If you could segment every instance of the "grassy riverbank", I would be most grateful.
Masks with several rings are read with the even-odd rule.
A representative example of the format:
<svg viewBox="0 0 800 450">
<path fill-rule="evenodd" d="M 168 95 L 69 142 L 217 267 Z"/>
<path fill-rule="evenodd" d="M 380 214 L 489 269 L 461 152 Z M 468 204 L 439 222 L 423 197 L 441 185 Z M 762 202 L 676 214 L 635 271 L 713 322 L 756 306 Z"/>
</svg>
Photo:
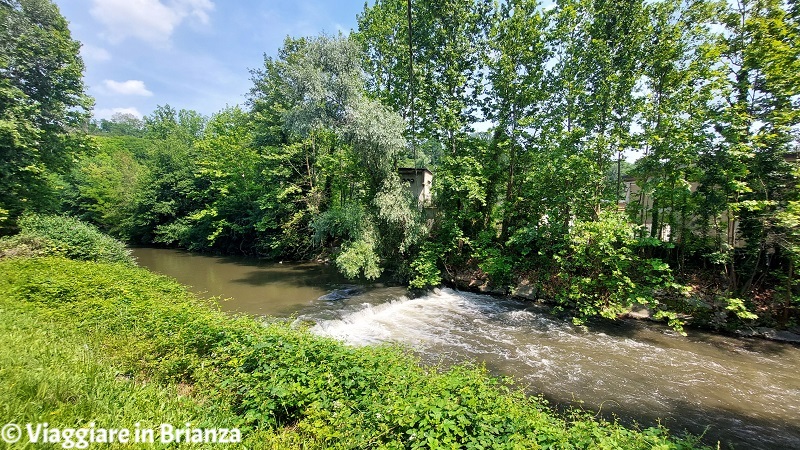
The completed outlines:
<svg viewBox="0 0 800 450">
<path fill-rule="evenodd" d="M 415 359 L 396 348 L 354 348 L 277 323 L 265 326 L 254 319 L 223 315 L 171 280 L 128 265 L 49 258 L 11 258 L 0 261 L 0 395 L 7 400 L 0 410 L 3 422 L 48 422 L 53 426 L 86 426 L 93 421 L 100 427 L 133 427 L 135 421 L 152 428 L 163 422 L 201 427 L 239 427 L 250 447 L 321 448 L 410 447 L 485 448 L 693 448 L 691 443 L 670 440 L 662 429 L 635 431 L 613 424 L 601 422 L 579 413 L 556 417 L 540 399 L 526 397 L 478 368 L 460 367 L 447 371 L 421 367 Z"/>
</svg>

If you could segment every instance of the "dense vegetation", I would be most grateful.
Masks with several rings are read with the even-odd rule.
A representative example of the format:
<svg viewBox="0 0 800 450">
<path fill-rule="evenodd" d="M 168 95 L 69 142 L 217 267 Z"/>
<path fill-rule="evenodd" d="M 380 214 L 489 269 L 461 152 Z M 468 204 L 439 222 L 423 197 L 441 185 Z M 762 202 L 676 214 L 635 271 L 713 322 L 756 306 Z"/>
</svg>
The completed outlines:
<svg viewBox="0 0 800 450">
<path fill-rule="evenodd" d="M 786 327 L 796 324 L 800 293 L 800 174 L 796 165 L 800 71 L 800 8 L 795 1 L 563 0 L 546 9 L 533 0 L 414 0 L 410 30 L 404 0 L 380 0 L 366 7 L 352 36 L 288 38 L 276 56 L 254 70 L 247 104 L 208 116 L 164 105 L 142 119 L 124 115 L 92 122 L 79 47 L 51 0 L 0 0 L 0 233 L 0 299 L 0 410 L 5 421 L 80 426 L 93 419 L 115 427 L 140 419 L 241 427 L 252 446 L 314 448 L 419 447 L 592 448 L 690 448 L 696 443 L 670 441 L 662 429 L 631 430 L 574 412 L 554 417 L 541 400 L 525 396 L 478 368 L 425 369 L 402 350 L 384 347 L 356 349 L 286 326 L 227 316 L 201 304 L 177 284 L 133 267 L 124 246 L 99 232 L 103 230 L 129 242 L 279 258 L 330 257 L 346 276 L 376 278 L 386 271 L 418 288 L 466 278 L 501 290 L 525 282 L 580 321 L 593 316 L 615 317 L 635 303 L 648 305 L 679 328 L 686 314 L 721 327 L 754 319 Z M 405 189 L 396 169 L 422 166 L 434 171 L 434 208 L 422 209 Z M 642 191 L 624 196 L 623 169 Z M 624 155 L 640 155 L 631 168 Z"/>
<path fill-rule="evenodd" d="M 321 338 L 281 323 L 265 325 L 252 318 L 232 318 L 202 303 L 174 281 L 125 264 L 39 257 L 0 259 L 0 376 L 0 417 L 11 423 L 48 422 L 51 427 L 68 426 L 129 427 L 157 428 L 162 422 L 181 426 L 190 421 L 194 427 L 240 427 L 246 448 L 571 448 L 680 449 L 699 448 L 696 442 L 669 439 L 662 428 L 650 428 L 639 431 L 598 420 L 579 410 L 555 417 L 542 400 L 521 395 L 513 386 L 487 376 L 481 368 L 458 367 L 447 371 L 422 368 L 415 359 L 398 349 L 379 347 L 352 348 L 334 340 Z"/>
<path fill-rule="evenodd" d="M 0 238 L 0 257 L 25 256 L 62 256 L 73 259 L 91 261 L 116 262 L 134 265 L 135 261 L 123 243 L 103 233 L 94 226 L 74 218 L 66 216 L 42 216 L 34 214 L 21 217 L 18 223 L 19 233 L 13 236 Z"/>
<path fill-rule="evenodd" d="M 78 55 L 80 43 L 71 39 L 67 22 L 51 2 L 40 0 L 25 1 L 0 1 L 0 232 L 12 229 L 14 221 L 24 210 L 53 211 L 59 208 L 58 187 L 62 184 L 57 176 L 67 171 L 75 155 L 85 149 L 85 136 L 72 128 L 88 121 L 91 99 L 84 94 L 83 74 L 84 64 Z"/>
<path fill-rule="evenodd" d="M 463 279 L 504 291 L 524 282 L 579 320 L 598 315 L 613 318 L 635 303 L 645 304 L 677 325 L 687 316 L 719 327 L 761 323 L 789 327 L 797 323 L 800 288 L 797 266 L 800 261 L 800 177 L 797 166 L 800 86 L 800 8 L 795 1 L 757 0 L 725 3 L 708 0 L 610 1 L 562 0 L 545 9 L 535 1 L 415 0 L 410 31 L 404 0 L 381 0 L 365 7 L 351 36 L 288 38 L 276 56 L 254 71 L 246 106 L 228 108 L 209 117 L 164 105 L 142 119 L 126 115 L 87 123 L 77 47 L 55 7 L 45 0 L 16 0 L 0 4 L 2 43 L 0 59 L 0 151 L 3 158 L 0 201 L 6 232 L 13 232 L 23 211 L 70 212 L 129 242 L 178 246 L 198 251 L 237 252 L 272 258 L 331 257 L 346 276 L 374 278 L 386 271 L 418 288 Z M 435 209 L 422 210 L 408 194 L 396 172 L 402 166 L 432 169 Z M 641 190 L 624 193 L 629 179 Z M 631 167 L 623 159 L 639 157 Z"/>
</svg>

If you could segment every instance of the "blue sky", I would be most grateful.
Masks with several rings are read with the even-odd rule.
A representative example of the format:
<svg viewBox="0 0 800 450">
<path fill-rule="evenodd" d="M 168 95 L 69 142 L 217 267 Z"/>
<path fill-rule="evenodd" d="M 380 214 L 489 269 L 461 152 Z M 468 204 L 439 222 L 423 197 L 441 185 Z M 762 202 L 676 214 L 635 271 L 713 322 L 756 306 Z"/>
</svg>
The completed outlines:
<svg viewBox="0 0 800 450">
<path fill-rule="evenodd" d="M 177 109 L 192 109 L 208 116 L 226 107 L 244 103 L 245 95 L 251 86 L 249 69 L 262 67 L 264 53 L 274 57 L 286 36 L 296 37 L 347 32 L 356 27 L 356 15 L 364 9 L 364 0 L 117 0 L 54 0 L 69 23 L 73 38 L 82 42 L 82 55 L 86 66 L 85 79 L 89 94 L 96 99 L 94 114 L 96 118 L 108 118 L 115 112 L 130 112 L 140 117 L 150 113 L 158 105 L 169 104 Z"/>
</svg>

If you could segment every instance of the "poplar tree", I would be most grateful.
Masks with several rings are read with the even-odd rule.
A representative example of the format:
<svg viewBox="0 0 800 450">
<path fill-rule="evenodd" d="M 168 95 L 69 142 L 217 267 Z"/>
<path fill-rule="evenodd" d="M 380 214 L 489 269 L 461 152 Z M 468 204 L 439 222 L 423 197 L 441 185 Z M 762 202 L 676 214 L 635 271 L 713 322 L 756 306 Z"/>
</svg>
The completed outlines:
<svg viewBox="0 0 800 450">
<path fill-rule="evenodd" d="M 643 67 L 642 94 L 642 108 L 637 122 L 642 130 L 638 137 L 643 154 L 637 162 L 634 172 L 636 183 L 641 189 L 638 195 L 630 199 L 629 212 L 637 223 L 651 223 L 649 237 L 665 237 L 668 241 L 681 244 L 679 251 L 694 244 L 694 219 L 698 212 L 692 194 L 692 187 L 698 184 L 700 176 L 698 169 L 699 156 L 710 151 L 713 139 L 709 106 L 716 88 L 717 66 L 719 54 L 715 41 L 718 37 L 709 30 L 712 20 L 719 10 L 719 4 L 701 1 L 666 0 L 648 5 L 650 20 L 647 32 L 647 57 Z"/>
<path fill-rule="evenodd" d="M 800 120 L 797 97 L 800 93 L 798 47 L 798 35 L 796 21 L 781 2 L 773 0 L 740 1 L 728 7 L 722 19 L 727 30 L 719 43 L 725 70 L 713 121 L 718 137 L 714 150 L 701 163 L 705 175 L 701 180 L 704 210 L 709 211 L 706 221 L 713 225 L 714 261 L 724 265 L 729 294 L 734 296 L 748 293 L 765 267 L 768 252 L 773 252 L 773 228 L 775 224 L 775 214 L 796 196 L 794 177 L 785 155 L 796 150 L 795 128 Z M 746 246 L 740 250 L 736 250 L 741 244 Z"/>
</svg>

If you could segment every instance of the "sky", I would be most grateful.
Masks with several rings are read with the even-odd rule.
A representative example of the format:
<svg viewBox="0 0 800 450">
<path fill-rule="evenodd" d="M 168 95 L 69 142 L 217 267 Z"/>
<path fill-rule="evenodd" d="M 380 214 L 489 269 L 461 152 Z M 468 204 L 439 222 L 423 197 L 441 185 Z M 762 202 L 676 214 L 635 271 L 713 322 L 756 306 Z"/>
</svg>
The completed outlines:
<svg viewBox="0 0 800 450">
<path fill-rule="evenodd" d="M 95 99 L 94 115 L 96 119 L 110 118 L 116 112 L 131 113 L 139 117 L 150 114 L 157 105 L 169 105 L 177 109 L 191 109 L 208 116 L 228 106 L 243 105 L 247 91 L 251 88 L 250 69 L 262 68 L 264 55 L 275 57 L 286 36 L 298 37 L 349 32 L 357 26 L 356 17 L 364 8 L 365 0 L 55 0 L 63 16 L 69 21 L 72 37 L 82 43 L 81 53 L 86 67 L 85 78 L 88 93 Z"/>
</svg>

